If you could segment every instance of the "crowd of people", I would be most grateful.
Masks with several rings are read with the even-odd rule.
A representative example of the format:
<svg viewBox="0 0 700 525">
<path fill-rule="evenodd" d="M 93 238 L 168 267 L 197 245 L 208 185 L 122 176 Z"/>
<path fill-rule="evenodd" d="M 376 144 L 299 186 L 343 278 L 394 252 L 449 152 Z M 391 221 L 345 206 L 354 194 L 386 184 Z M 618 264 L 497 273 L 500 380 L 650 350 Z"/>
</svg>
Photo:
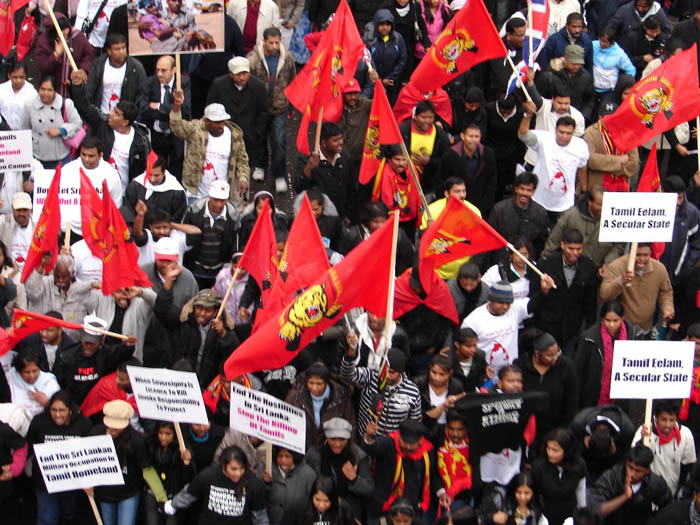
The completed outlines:
<svg viewBox="0 0 700 525">
<path fill-rule="evenodd" d="M 349 0 L 349 5 L 368 51 L 351 80 L 339 88 L 345 106 L 340 121 L 322 123 L 318 149 L 305 156 L 286 140 L 300 118 L 284 95 L 337 9 L 338 0 L 229 0 L 225 8 L 225 51 L 182 56 L 182 75 L 172 55 L 133 57 L 128 54 L 126 0 L 48 1 L 56 13 L 55 25 L 44 2 L 31 0 L 26 10 L 43 29 L 27 62 L 5 57 L 6 82 L 0 84 L 0 130 L 31 130 L 34 170 L 2 173 L 0 206 L 0 327 L 10 326 L 14 307 L 85 325 L 81 331 L 52 326 L 25 338 L 0 358 L 0 503 L 17 522 L 53 525 L 91 518 L 83 491 L 48 493 L 33 448 L 38 444 L 93 435 L 113 437 L 125 485 L 89 488 L 106 525 L 215 523 L 263 525 L 409 524 L 564 525 L 700 523 L 700 465 L 695 465 L 700 436 L 700 188 L 695 117 L 631 151 L 617 151 L 600 120 L 623 104 L 633 85 L 669 58 L 700 42 L 699 0 L 548 0 L 549 22 L 537 67 L 528 69 L 521 89 L 506 93 L 512 69 L 504 57 L 483 62 L 432 93 L 421 93 L 409 82 L 412 73 L 454 15 L 468 0 Z M 400 224 L 396 256 L 396 293 L 407 306 L 393 321 L 356 308 L 284 365 L 227 378 L 223 364 L 251 335 L 265 286 L 237 266 L 261 212 L 270 210 L 280 261 L 303 195 L 307 196 L 330 262 L 335 265 L 397 212 Z M 78 208 L 61 213 L 60 252 L 51 273 L 39 266 L 20 280 L 36 224 L 32 196 L 37 180 L 61 164 L 61 187 L 78 187 L 82 171 L 100 192 L 103 182 L 128 226 L 151 288 L 133 287 L 102 295 L 102 263 L 85 242 Z M 644 402 L 611 398 L 611 373 L 615 341 L 694 341 L 694 381 L 687 399 L 654 401 L 651 426 L 644 424 Z M 657 145 L 661 190 L 678 195 L 672 242 L 639 243 L 632 257 L 626 244 L 598 241 L 604 193 L 635 190 L 653 145 Z M 435 270 L 432 289 L 423 288 L 416 251 L 421 235 L 453 197 L 462 201 L 514 246 L 448 262 Z M 140 418 L 127 366 L 165 368 L 196 373 L 210 423 L 183 425 L 185 448 L 179 448 L 174 423 Z M 230 428 L 231 382 L 275 396 L 304 411 L 306 455 L 275 445 L 268 465 L 263 442 Z M 399 144 L 382 145 L 380 170 L 367 185 L 358 182 L 376 79 L 380 80 L 392 102 L 409 158 Z M 486 399 L 545 399 L 512 435 L 496 436 L 497 448 L 489 450 L 465 407 Z M 155 51 L 167 52 L 194 22 L 188 2 L 145 0 L 137 29 Z M 512 62 L 520 63 L 528 30 L 525 0 L 484 0 Z M 421 188 L 411 179 L 409 163 L 416 169 Z M 524 263 L 536 262 L 542 277 Z"/>
</svg>

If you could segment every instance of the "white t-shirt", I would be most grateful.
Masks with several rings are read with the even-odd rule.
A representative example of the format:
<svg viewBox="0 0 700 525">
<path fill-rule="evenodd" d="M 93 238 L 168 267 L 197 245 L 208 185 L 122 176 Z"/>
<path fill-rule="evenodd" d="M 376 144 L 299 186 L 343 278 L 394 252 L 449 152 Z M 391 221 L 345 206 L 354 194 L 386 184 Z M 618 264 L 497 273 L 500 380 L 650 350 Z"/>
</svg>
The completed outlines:
<svg viewBox="0 0 700 525">
<path fill-rule="evenodd" d="M 102 98 L 100 106 L 100 111 L 105 114 L 109 114 L 114 108 L 120 100 L 122 85 L 124 81 L 126 70 L 126 61 L 122 66 L 118 68 L 111 66 L 110 61 L 106 61 L 102 81 Z"/>
<path fill-rule="evenodd" d="M 135 134 L 134 126 L 130 126 L 128 134 L 124 134 L 114 131 L 114 142 L 109 160 L 109 164 L 116 170 L 120 177 L 122 188 L 122 194 L 126 191 L 127 186 L 129 182 L 129 156 L 130 150 Z"/>
<path fill-rule="evenodd" d="M 143 246 L 138 247 L 139 251 L 139 257 L 138 264 L 141 266 L 155 261 L 155 252 L 154 252 L 156 243 L 150 230 L 146 229 L 145 232 L 148 239 L 147 243 Z M 169 237 L 175 241 L 178 251 L 178 262 L 181 266 L 183 263 L 183 257 L 184 253 L 190 250 L 192 246 L 188 246 L 186 242 L 186 234 L 178 230 L 171 230 Z"/>
<path fill-rule="evenodd" d="M 14 130 L 20 129 L 24 110 L 25 102 L 33 98 L 37 95 L 37 91 L 31 83 L 26 80 L 23 87 L 16 93 L 12 88 L 11 80 L 8 80 L 0 85 L 0 112 L 7 121 L 8 125 Z"/>
<path fill-rule="evenodd" d="M 229 160 L 231 148 L 231 131 L 225 126 L 224 131 L 219 137 L 215 137 L 210 134 L 208 140 L 207 147 L 203 169 L 197 196 L 199 198 L 208 196 L 209 189 L 213 180 L 223 180 L 228 182 L 228 176 Z"/>
<path fill-rule="evenodd" d="M 520 468 L 522 452 L 520 448 L 516 450 L 506 448 L 502 451 L 498 453 L 486 453 L 480 457 L 480 465 L 481 479 L 483 483 L 495 482 L 503 486 L 507 486 L 516 474 L 520 473 Z"/>
<path fill-rule="evenodd" d="M 93 255 L 85 240 L 80 240 L 71 246 L 71 250 L 75 263 L 75 271 L 77 279 L 88 282 L 102 282 L 102 274 L 103 264 L 101 259 Z"/>
<path fill-rule="evenodd" d="M 428 385 L 430 400 L 430 402 L 433 407 L 437 407 L 443 405 L 448 397 L 447 389 L 440 395 L 436 394 L 433 389 L 430 385 Z M 444 412 L 438 417 L 437 422 L 439 424 L 446 424 L 446 412 Z"/>
<path fill-rule="evenodd" d="M 527 298 L 529 293 L 529 279 L 521 276 L 519 279 L 510 283 L 513 290 L 514 299 Z M 502 280 L 500 274 L 498 265 L 494 265 L 489 268 L 481 278 L 483 285 L 487 287 L 487 289 L 494 285 L 499 281 Z"/>
<path fill-rule="evenodd" d="M 533 196 L 533 200 L 549 211 L 562 212 L 572 207 L 574 203 L 576 176 L 577 170 L 586 166 L 589 158 L 588 146 L 582 138 L 572 137 L 571 142 L 565 147 L 559 146 L 556 141 L 554 132 L 548 132 L 535 130 L 531 132 L 537 136 L 537 142 L 532 148 L 537 154 L 537 159 L 533 171 L 539 177 L 539 182 Z"/>
<path fill-rule="evenodd" d="M 531 315 L 527 311 L 528 299 L 517 299 L 511 305 L 507 312 L 501 316 L 494 316 L 488 310 L 488 303 L 478 307 L 467 316 L 462 323 L 461 328 L 471 328 L 478 334 L 478 349 L 485 351 L 487 363 L 494 369 L 494 376 L 497 376 L 499 370 L 504 366 L 512 363 L 518 356 L 518 326 Z"/>
<path fill-rule="evenodd" d="M 60 183 L 59 198 L 61 202 L 61 230 L 65 232 L 65 225 L 67 221 L 71 221 L 71 229 L 82 236 L 81 221 L 81 214 L 79 193 L 80 183 L 80 168 L 82 168 L 86 175 L 92 182 L 98 194 L 102 197 L 102 182 L 106 179 L 110 194 L 117 207 L 121 206 L 123 193 L 120 179 L 118 173 L 105 160 L 101 159 L 96 169 L 88 169 L 84 167 L 82 162 L 79 158 L 67 164 L 62 170 Z"/>
<path fill-rule="evenodd" d="M 97 20 L 89 37 L 89 42 L 95 47 L 101 48 L 104 47 L 108 26 L 113 10 L 118 6 L 126 4 L 128 0 L 107 0 L 105 5 Z M 87 24 L 91 23 L 97 14 L 98 10 L 102 3 L 102 0 L 80 0 L 76 12 L 76 16 L 75 29 L 82 30 L 83 21 L 87 20 Z"/>
<path fill-rule="evenodd" d="M 18 225 L 15 233 L 10 251 L 12 259 L 17 263 L 20 272 L 22 272 L 28 251 L 33 235 L 33 225 L 31 220 L 27 227 L 23 228 Z"/>
<path fill-rule="evenodd" d="M 56 354 L 59 345 L 54 345 L 44 344 L 44 349 L 47 357 L 47 361 L 49 370 L 52 370 L 55 362 Z"/>
</svg>

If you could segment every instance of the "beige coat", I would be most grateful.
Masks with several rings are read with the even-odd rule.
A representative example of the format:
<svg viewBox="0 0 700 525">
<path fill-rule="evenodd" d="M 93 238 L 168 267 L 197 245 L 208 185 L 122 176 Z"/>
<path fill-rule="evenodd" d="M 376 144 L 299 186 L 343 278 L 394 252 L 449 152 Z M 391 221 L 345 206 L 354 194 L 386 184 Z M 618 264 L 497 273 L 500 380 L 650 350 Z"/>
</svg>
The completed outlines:
<svg viewBox="0 0 700 525">
<path fill-rule="evenodd" d="M 639 157 L 637 148 L 634 148 L 627 153 L 630 159 L 626 162 L 622 162 L 621 156 L 611 155 L 606 153 L 604 143 L 597 123 L 595 123 L 586 128 L 583 138 L 587 144 L 589 149 L 588 172 L 588 188 L 591 189 L 596 185 L 602 185 L 604 176 L 604 173 L 608 172 L 614 175 L 621 175 L 626 177 L 629 185 L 630 178 L 635 174 L 639 168 Z"/>
</svg>

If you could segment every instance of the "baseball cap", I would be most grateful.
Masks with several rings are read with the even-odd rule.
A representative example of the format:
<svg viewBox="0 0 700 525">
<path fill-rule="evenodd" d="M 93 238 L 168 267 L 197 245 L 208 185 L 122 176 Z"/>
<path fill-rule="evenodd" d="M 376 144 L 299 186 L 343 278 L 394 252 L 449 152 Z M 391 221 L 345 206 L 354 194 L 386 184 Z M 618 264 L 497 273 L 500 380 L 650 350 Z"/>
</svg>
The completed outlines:
<svg viewBox="0 0 700 525">
<path fill-rule="evenodd" d="M 228 67 L 229 71 L 233 74 L 238 74 L 242 72 L 250 72 L 249 60 L 246 58 L 237 56 L 232 58 L 228 62 Z"/>
<path fill-rule="evenodd" d="M 218 103 L 213 103 L 206 106 L 204 113 L 204 117 L 210 121 L 214 122 L 218 122 L 228 120 L 231 118 L 229 114 L 226 111 L 223 105 Z"/>
<path fill-rule="evenodd" d="M 361 92 L 361 88 L 360 88 L 359 84 L 355 78 L 351 78 L 345 85 L 343 88 L 343 93 L 357 93 Z"/>
<path fill-rule="evenodd" d="M 179 254 L 176 242 L 172 239 L 168 237 L 161 237 L 156 243 L 154 253 L 155 251 L 155 259 L 160 260 L 172 260 L 170 261 L 178 260 Z"/>
<path fill-rule="evenodd" d="M 584 50 L 582 47 L 575 44 L 568 44 L 565 49 L 565 56 L 568 61 L 573 64 L 584 64 Z"/>
<path fill-rule="evenodd" d="M 230 186 L 226 181 L 222 180 L 216 180 L 211 183 L 211 185 L 209 189 L 208 196 L 215 199 L 221 199 L 228 200 L 230 192 Z"/>
<path fill-rule="evenodd" d="M 618 108 L 618 104 L 614 102 L 607 102 L 602 104 L 601 105 L 599 111 L 599 116 L 603 116 L 614 113 Z"/>
<path fill-rule="evenodd" d="M 203 289 L 198 292 L 193 301 L 192 305 L 195 306 L 210 307 L 214 307 L 219 306 L 221 302 L 221 298 L 220 294 L 216 291 L 212 289 Z"/>
<path fill-rule="evenodd" d="M 92 314 L 84 316 L 83 321 L 83 325 L 88 326 L 93 326 L 105 330 L 109 327 L 106 321 Z M 100 333 L 84 328 L 81 332 L 81 341 L 93 343 L 97 343 L 101 341 L 104 336 Z"/>
<path fill-rule="evenodd" d="M 334 417 L 324 422 L 323 426 L 325 437 L 328 439 L 338 438 L 343 439 L 350 439 L 352 431 L 352 424 L 345 419 L 340 417 Z"/>
<path fill-rule="evenodd" d="M 127 401 L 121 400 L 113 400 L 104 404 L 103 409 L 103 422 L 108 428 L 123 429 L 129 425 L 129 422 L 134 413 L 134 409 Z"/>
<path fill-rule="evenodd" d="M 32 209 L 32 202 L 31 198 L 28 193 L 24 192 L 15 193 L 12 199 L 12 207 L 17 210 L 20 209 Z"/>
</svg>

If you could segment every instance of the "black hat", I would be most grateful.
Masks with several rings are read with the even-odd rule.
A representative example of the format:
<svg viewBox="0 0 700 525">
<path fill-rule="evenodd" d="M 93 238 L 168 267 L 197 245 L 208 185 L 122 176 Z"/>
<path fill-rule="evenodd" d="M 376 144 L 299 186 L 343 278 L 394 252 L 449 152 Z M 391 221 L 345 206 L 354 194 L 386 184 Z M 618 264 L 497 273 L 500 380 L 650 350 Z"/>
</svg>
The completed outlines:
<svg viewBox="0 0 700 525">
<path fill-rule="evenodd" d="M 402 373 L 405 371 L 406 363 L 406 354 L 399 348 L 391 348 L 388 352 L 387 356 L 389 365 L 389 368 L 398 372 Z"/>
<path fill-rule="evenodd" d="M 407 443 L 416 443 L 426 434 L 427 430 L 423 424 L 413 419 L 406 419 L 400 423 L 399 428 L 400 437 Z"/>
</svg>

